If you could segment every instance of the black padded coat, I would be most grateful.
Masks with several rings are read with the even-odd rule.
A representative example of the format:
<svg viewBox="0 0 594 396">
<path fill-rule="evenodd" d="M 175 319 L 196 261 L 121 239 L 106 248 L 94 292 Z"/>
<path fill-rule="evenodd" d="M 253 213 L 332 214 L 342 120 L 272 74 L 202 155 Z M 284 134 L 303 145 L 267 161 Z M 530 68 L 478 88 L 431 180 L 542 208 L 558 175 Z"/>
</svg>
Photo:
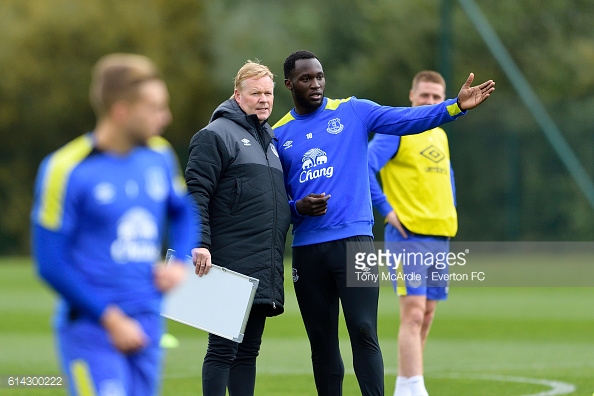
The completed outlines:
<svg viewBox="0 0 594 396">
<path fill-rule="evenodd" d="M 254 305 L 268 305 L 270 317 L 284 312 L 283 261 L 286 236 L 290 223 L 290 211 L 285 188 L 281 163 L 273 143 L 274 135 L 268 123 L 260 124 L 256 115 L 246 115 L 233 98 L 221 104 L 215 111 L 208 125 L 193 136 L 189 146 L 189 158 L 185 173 L 188 190 L 197 203 L 202 226 L 200 247 L 209 248 L 213 263 L 260 280 L 254 301 Z"/>
</svg>

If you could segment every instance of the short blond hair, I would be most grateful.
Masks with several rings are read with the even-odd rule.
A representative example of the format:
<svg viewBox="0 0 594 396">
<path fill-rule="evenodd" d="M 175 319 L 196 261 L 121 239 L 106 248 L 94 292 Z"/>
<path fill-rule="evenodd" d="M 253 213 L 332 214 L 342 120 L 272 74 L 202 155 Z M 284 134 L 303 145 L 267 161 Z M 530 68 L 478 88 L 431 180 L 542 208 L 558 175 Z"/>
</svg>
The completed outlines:
<svg viewBox="0 0 594 396">
<path fill-rule="evenodd" d="M 445 91 L 446 83 L 444 79 L 441 74 L 435 71 L 429 70 L 425 70 L 416 74 L 412 81 L 412 85 L 411 89 L 414 91 L 419 82 L 426 82 L 435 83 L 439 84 L 443 86 Z"/>
<path fill-rule="evenodd" d="M 273 80 L 273 87 L 274 85 L 274 75 L 267 66 L 263 65 L 257 60 L 255 61 L 247 60 L 245 64 L 240 68 L 234 80 L 234 89 L 241 91 L 243 91 L 245 81 L 252 78 L 260 78 L 268 76 Z M 230 97 L 233 98 L 234 94 Z"/>
<path fill-rule="evenodd" d="M 140 85 L 145 82 L 153 80 L 162 80 L 157 67 L 149 58 L 141 55 L 133 54 L 114 53 L 102 57 L 95 65 L 92 72 L 92 80 L 90 88 L 90 102 L 97 116 L 100 117 L 106 114 L 111 108 L 113 104 L 121 100 L 129 101 L 133 101 L 137 98 Z"/>
</svg>

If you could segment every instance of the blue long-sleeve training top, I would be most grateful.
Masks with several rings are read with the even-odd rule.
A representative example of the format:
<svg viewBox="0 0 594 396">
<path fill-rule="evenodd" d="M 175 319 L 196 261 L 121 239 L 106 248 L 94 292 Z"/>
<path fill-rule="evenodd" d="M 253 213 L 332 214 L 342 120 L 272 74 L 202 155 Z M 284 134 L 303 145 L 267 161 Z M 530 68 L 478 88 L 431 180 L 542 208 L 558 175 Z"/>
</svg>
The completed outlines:
<svg viewBox="0 0 594 396">
<path fill-rule="evenodd" d="M 336 240 L 358 235 L 372 236 L 373 217 L 368 174 L 367 149 L 369 133 L 404 135 L 420 133 L 454 120 L 463 113 L 454 98 L 432 106 L 404 107 L 381 106 L 371 101 L 351 97 L 343 100 L 325 99 L 319 109 L 307 115 L 299 115 L 293 109 L 273 126 L 277 139 L 277 150 L 282 163 L 287 191 L 293 215 L 293 247 Z M 311 193 L 331 194 L 326 215 L 313 217 L 297 214 L 294 203 Z"/>
<path fill-rule="evenodd" d="M 186 191 L 173 150 L 163 137 L 152 138 L 147 146 L 136 147 L 126 155 L 117 155 L 98 151 L 94 146 L 93 134 L 86 134 L 74 140 L 44 159 L 37 175 L 31 219 L 33 253 L 40 276 L 61 295 L 62 306 L 58 313 L 58 324 L 75 311 L 77 316 L 98 320 L 108 304 L 114 304 L 128 314 L 160 312 L 161 295 L 154 283 L 153 268 L 161 258 L 164 241 L 177 251 L 189 254 L 198 231 L 191 200 Z"/>
</svg>

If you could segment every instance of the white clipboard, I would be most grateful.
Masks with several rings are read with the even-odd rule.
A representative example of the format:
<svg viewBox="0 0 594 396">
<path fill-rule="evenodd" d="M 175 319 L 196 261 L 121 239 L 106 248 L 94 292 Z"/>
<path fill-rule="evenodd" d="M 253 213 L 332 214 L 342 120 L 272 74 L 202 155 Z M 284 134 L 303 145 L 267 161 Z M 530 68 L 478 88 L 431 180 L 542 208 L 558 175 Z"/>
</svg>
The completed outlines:
<svg viewBox="0 0 594 396">
<path fill-rule="evenodd" d="M 213 264 L 208 274 L 200 277 L 191 270 L 183 282 L 165 296 L 162 306 L 161 316 L 199 329 L 239 343 L 243 340 L 245 329 L 259 280 Z M 175 250 L 169 249 L 165 260 L 167 264 L 175 255 Z"/>
</svg>

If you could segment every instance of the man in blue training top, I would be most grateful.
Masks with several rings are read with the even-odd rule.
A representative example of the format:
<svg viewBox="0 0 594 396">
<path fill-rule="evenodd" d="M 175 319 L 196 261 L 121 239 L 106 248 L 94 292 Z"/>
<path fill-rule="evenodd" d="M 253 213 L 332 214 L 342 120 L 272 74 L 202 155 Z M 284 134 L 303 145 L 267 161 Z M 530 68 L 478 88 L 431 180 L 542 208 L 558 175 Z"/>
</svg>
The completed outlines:
<svg viewBox="0 0 594 396">
<path fill-rule="evenodd" d="M 299 51 L 290 55 L 284 62 L 285 86 L 291 91 L 295 107 L 278 122 L 273 128 L 278 139 L 277 148 L 282 164 L 293 217 L 293 278 L 298 302 L 310 343 L 316 388 L 319 395 L 341 395 L 344 368 L 339 349 L 338 332 L 339 299 L 342 306 L 351 341 L 354 369 L 363 395 L 384 395 L 383 362 L 377 336 L 377 306 L 379 293 L 378 282 L 368 287 L 348 287 L 347 280 L 352 278 L 355 268 L 347 268 L 347 250 L 365 254 L 374 253 L 372 228 L 373 220 L 367 166 L 367 150 L 368 136 L 370 132 L 398 135 L 419 133 L 455 119 L 466 111 L 479 105 L 494 91 L 494 81 L 488 81 L 478 86 L 471 87 L 474 76 L 470 75 L 456 99 L 448 100 L 438 105 L 413 108 L 392 108 L 352 97 L 340 100 L 324 98 L 325 79 L 322 66 L 318 58 L 310 51 Z"/>
<path fill-rule="evenodd" d="M 178 261 L 165 266 L 160 261 L 165 238 L 177 252 L 190 253 L 198 229 L 194 219 L 191 198 L 187 195 L 176 157 L 168 143 L 160 136 L 171 119 L 167 89 L 153 62 L 143 56 L 130 54 L 112 54 L 101 59 L 94 67 L 90 98 L 98 119 L 95 130 L 72 141 L 44 159 L 37 176 L 32 214 L 32 245 L 38 273 L 61 297 L 55 321 L 57 347 L 63 371 L 67 377 L 71 395 L 154 395 L 159 393 L 161 353 L 159 343 L 163 328 L 160 312 L 162 295 L 180 282 L 186 273 L 185 265 Z"/>
<path fill-rule="evenodd" d="M 422 282 L 411 281 L 412 277 L 401 276 L 399 282 L 394 282 L 400 300 L 400 326 L 398 336 L 398 373 L 394 396 L 427 396 L 423 374 L 423 350 L 433 319 L 437 302 L 446 299 L 448 294 L 448 281 L 436 281 L 443 278 L 432 274 L 444 275 L 448 273 L 448 266 L 438 259 L 449 253 L 449 239 L 456 235 L 458 225 L 455 203 L 455 188 L 453 171 L 451 166 L 447 136 L 443 129 L 437 127 L 424 133 L 402 137 L 377 133 L 370 142 L 368 152 L 370 186 L 373 205 L 384 216 L 386 221 L 384 239 L 386 248 L 395 253 L 406 252 L 411 257 L 431 257 L 437 260 L 426 260 L 422 263 L 410 260 L 399 263 L 398 272 L 405 275 L 420 274 Z M 413 107 L 442 103 L 445 99 L 445 81 L 439 73 L 427 70 L 417 73 L 413 80 L 409 98 Z M 375 175 L 379 172 L 381 177 L 383 193 Z M 389 266 L 390 271 L 395 274 L 395 266 Z"/>
</svg>

